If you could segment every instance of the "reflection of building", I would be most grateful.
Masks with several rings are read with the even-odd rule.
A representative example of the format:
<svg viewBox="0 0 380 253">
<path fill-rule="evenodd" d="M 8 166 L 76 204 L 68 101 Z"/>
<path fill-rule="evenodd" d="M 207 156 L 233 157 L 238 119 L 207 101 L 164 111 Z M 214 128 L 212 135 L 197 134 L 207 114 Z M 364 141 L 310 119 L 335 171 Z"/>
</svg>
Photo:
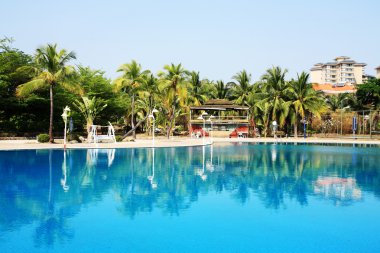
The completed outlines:
<svg viewBox="0 0 380 253">
<path fill-rule="evenodd" d="M 361 199 L 361 191 L 356 184 L 356 180 L 352 178 L 326 177 L 318 177 L 317 181 L 314 184 L 314 193 L 321 195 L 326 198 L 332 198 L 339 201 L 348 201 Z"/>
<path fill-rule="evenodd" d="M 359 84 L 363 84 L 363 75 L 365 75 L 365 63 L 358 63 L 345 56 L 336 57 L 334 62 L 323 63 L 319 63 L 315 64 L 311 71 L 310 78 L 311 76 L 311 82 L 317 84 L 329 84 L 335 86 L 341 86 Z"/>
<path fill-rule="evenodd" d="M 212 133 L 214 137 L 239 137 L 237 136 L 245 137 L 248 135 L 249 121 L 249 116 L 248 111 L 249 107 L 245 106 L 236 105 L 229 101 L 221 99 L 213 99 L 215 100 L 210 100 L 203 105 L 199 106 L 194 106 L 190 107 L 190 125 L 191 123 L 190 134 L 192 136 L 202 136 L 204 133 L 207 137 L 211 129 L 211 125 L 210 121 L 207 121 L 211 115 L 214 116 L 211 120 L 212 120 Z M 198 117 L 202 115 L 202 111 L 208 113 L 202 117 L 206 119 L 205 124 L 206 129 L 203 129 L 204 120 Z"/>
</svg>

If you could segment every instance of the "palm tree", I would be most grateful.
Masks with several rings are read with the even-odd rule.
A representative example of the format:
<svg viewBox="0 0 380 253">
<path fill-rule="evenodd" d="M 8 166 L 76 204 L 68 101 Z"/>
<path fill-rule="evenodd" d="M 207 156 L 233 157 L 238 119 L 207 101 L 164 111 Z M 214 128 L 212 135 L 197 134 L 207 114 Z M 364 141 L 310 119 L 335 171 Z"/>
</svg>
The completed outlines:
<svg viewBox="0 0 380 253">
<path fill-rule="evenodd" d="M 318 117 L 320 117 L 320 113 L 325 109 L 325 103 L 320 93 L 316 92 L 312 87 L 312 86 L 309 82 L 309 74 L 302 72 L 301 75 L 297 74 L 297 79 L 290 82 L 290 86 L 288 90 L 289 92 L 289 98 L 292 103 L 294 111 L 294 137 L 297 138 L 297 129 L 299 117 L 301 115 L 301 119 L 305 119 L 306 112 L 309 112 L 313 114 Z"/>
<path fill-rule="evenodd" d="M 285 74 L 287 73 L 287 69 L 283 70 L 279 67 L 274 67 L 267 70 L 265 74 L 261 78 L 261 86 L 265 95 L 266 93 L 263 103 L 269 102 L 268 103 L 272 104 L 271 109 L 270 119 L 278 121 L 280 126 L 283 126 L 288 115 L 291 102 L 287 101 L 287 96 L 289 85 L 285 80 Z"/>
<path fill-rule="evenodd" d="M 245 69 L 232 77 L 237 83 L 233 82 L 229 83 L 232 85 L 231 96 L 233 100 L 234 100 L 236 104 L 244 105 L 247 101 L 249 93 L 252 91 L 253 87 L 250 83 L 251 79 L 251 74 L 248 74 Z"/>
<path fill-rule="evenodd" d="M 256 131 L 253 131 L 256 129 L 257 125 L 259 125 L 263 126 L 265 121 L 265 116 L 266 116 L 264 108 L 268 108 L 268 106 L 261 103 L 265 97 L 266 96 L 262 93 L 260 88 L 258 84 L 254 85 L 251 91 L 248 95 L 247 100 L 245 104 L 249 107 L 250 125 L 249 132 L 249 136 L 253 136 L 256 137 Z M 265 130 L 264 128 L 264 132 L 266 132 Z"/>
<path fill-rule="evenodd" d="M 192 86 L 187 82 L 186 77 L 188 75 L 188 71 L 183 68 L 181 64 L 176 65 L 172 63 L 171 65 L 164 65 L 164 72 L 160 72 L 159 75 L 162 78 L 159 80 L 160 84 L 160 91 L 166 94 L 166 100 L 164 104 L 172 108 L 167 108 L 167 115 L 168 119 L 167 130 L 167 138 L 169 138 L 172 130 L 175 124 L 175 119 L 177 114 L 176 111 L 177 106 L 180 105 L 184 106 L 186 102 L 189 88 Z"/>
<path fill-rule="evenodd" d="M 140 122 L 141 120 L 145 121 L 145 120 L 155 107 L 160 107 L 159 103 L 158 94 L 159 96 L 158 83 L 158 79 L 152 74 L 149 76 L 147 76 L 139 92 L 139 98 L 137 101 L 137 107 L 140 112 L 138 115 L 140 116 Z M 150 124 L 148 124 L 147 130 L 148 134 L 150 129 Z"/>
<path fill-rule="evenodd" d="M 155 105 L 156 98 L 159 93 L 158 84 L 158 80 L 152 73 L 151 75 L 146 77 L 144 82 L 143 82 L 141 91 L 140 92 L 140 97 L 141 97 L 148 100 L 149 109 L 152 110 Z"/>
<path fill-rule="evenodd" d="M 343 109 L 345 107 L 349 105 L 350 99 L 349 95 L 346 93 L 341 93 L 337 95 L 331 95 L 327 97 L 326 102 L 329 107 L 332 111 L 335 111 L 339 109 Z"/>
<path fill-rule="evenodd" d="M 30 94 L 39 89 L 49 86 L 50 92 L 50 114 L 49 137 L 49 142 L 52 143 L 54 142 L 53 133 L 53 111 L 54 107 L 53 98 L 53 90 L 55 86 L 60 85 L 67 89 L 74 91 L 78 91 L 77 87 L 68 81 L 67 77 L 73 72 L 73 68 L 70 66 L 65 66 L 69 61 L 76 58 L 74 51 L 68 52 L 64 49 L 57 51 L 57 44 L 48 44 L 47 46 L 41 47 L 36 50 L 36 54 L 35 59 L 37 63 L 41 70 L 38 76 L 31 81 L 21 85 L 17 89 L 17 95 L 22 97 Z"/>
<path fill-rule="evenodd" d="M 202 104 L 207 98 L 205 94 L 203 94 L 202 89 L 202 82 L 200 79 L 200 77 L 199 72 L 192 71 L 191 73 L 190 71 L 189 82 L 192 86 L 191 99 L 194 105 L 198 106 Z"/>
<path fill-rule="evenodd" d="M 87 97 L 82 97 L 82 101 L 76 100 L 74 101 L 74 105 L 82 114 L 86 120 L 86 127 L 88 136 L 87 141 L 91 143 L 91 127 L 97 115 L 107 107 L 107 104 L 104 104 L 102 100 L 95 98 L 97 97 L 92 97 L 92 100 Z"/>
<path fill-rule="evenodd" d="M 217 81 L 217 82 L 215 86 L 217 91 L 217 98 L 220 99 L 227 99 L 228 97 L 228 95 L 229 85 L 225 85 L 225 83 L 221 80 Z"/>
<path fill-rule="evenodd" d="M 135 108 L 135 99 L 137 93 L 145 81 L 146 77 L 150 72 L 149 70 L 142 71 L 142 66 L 132 59 L 132 62 L 128 64 L 124 64 L 116 71 L 123 72 L 123 75 L 117 79 L 115 83 L 115 87 L 117 91 L 123 90 L 125 92 L 130 94 L 132 98 L 131 107 L 131 126 L 133 130 L 133 139 L 136 139 L 136 134 L 134 122 Z"/>
</svg>

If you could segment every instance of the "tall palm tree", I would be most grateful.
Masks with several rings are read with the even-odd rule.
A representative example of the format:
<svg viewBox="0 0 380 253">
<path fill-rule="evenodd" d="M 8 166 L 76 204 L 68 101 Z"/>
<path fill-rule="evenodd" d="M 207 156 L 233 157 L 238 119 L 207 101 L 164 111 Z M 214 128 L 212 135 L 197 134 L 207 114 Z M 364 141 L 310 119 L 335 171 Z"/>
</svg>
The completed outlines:
<svg viewBox="0 0 380 253">
<path fill-rule="evenodd" d="M 185 78 L 188 76 L 189 72 L 184 69 L 181 64 L 176 65 L 172 63 L 171 65 L 164 65 L 164 71 L 159 73 L 160 81 L 160 91 L 166 93 L 166 100 L 165 104 L 172 107 L 167 109 L 167 115 L 168 119 L 167 130 L 167 138 L 169 138 L 172 130 L 175 124 L 175 119 L 177 114 L 176 111 L 177 106 L 180 105 L 184 106 L 186 102 L 190 85 Z"/>
<path fill-rule="evenodd" d="M 301 116 L 301 119 L 304 119 L 307 112 L 311 113 L 320 118 L 320 114 L 325 108 L 325 102 L 320 93 L 316 92 L 312 87 L 312 86 L 309 82 L 309 74 L 302 72 L 301 75 L 297 74 L 297 79 L 290 82 L 289 90 L 289 98 L 292 103 L 294 111 L 294 137 L 298 138 L 297 133 L 297 128 L 299 120 L 299 116 Z"/>
<path fill-rule="evenodd" d="M 217 81 L 217 82 L 215 86 L 217 91 L 217 98 L 220 99 L 227 99 L 228 97 L 228 95 L 229 85 L 225 85 L 225 83 L 221 80 Z"/>
<path fill-rule="evenodd" d="M 260 104 L 264 97 L 263 93 L 261 93 L 259 88 L 258 85 L 254 85 L 254 87 L 250 93 L 249 94 L 247 99 L 246 104 L 249 108 L 250 124 L 249 132 L 249 136 L 253 136 L 256 137 L 256 131 L 255 131 L 257 124 L 260 125 L 264 125 L 264 113 L 265 115 L 263 108 L 267 108 L 262 106 L 265 106 Z"/>
<path fill-rule="evenodd" d="M 147 103 L 149 105 L 149 109 L 151 110 L 156 106 L 155 103 L 157 99 L 158 93 L 159 95 L 158 83 L 158 79 L 152 74 L 151 74 L 146 77 L 144 82 L 143 82 L 139 96 L 144 99 L 148 100 Z"/>
<path fill-rule="evenodd" d="M 231 77 L 237 82 L 231 82 L 232 87 L 231 94 L 232 99 L 234 100 L 236 104 L 244 105 L 247 102 L 249 93 L 252 91 L 253 87 L 254 86 L 250 84 L 251 78 L 251 74 L 250 74 L 246 72 L 248 71 L 244 70 Z"/>
<path fill-rule="evenodd" d="M 138 109 L 140 112 L 139 117 L 140 115 L 140 121 L 145 119 L 151 113 L 154 108 L 159 107 L 160 109 L 159 101 L 160 103 L 159 98 L 158 80 L 153 74 L 149 74 L 146 78 L 139 92 L 139 98 L 137 101 L 137 105 Z M 149 133 L 150 128 L 150 124 L 148 124 L 147 127 L 147 132 Z"/>
<path fill-rule="evenodd" d="M 116 71 L 124 73 L 117 79 L 115 83 L 115 87 L 117 91 L 123 90 L 125 92 L 130 94 L 132 98 L 131 105 L 131 127 L 133 130 L 133 139 L 136 139 L 135 122 L 134 124 L 135 106 L 136 94 L 144 83 L 147 76 L 150 72 L 148 69 L 143 71 L 141 65 L 134 60 L 128 64 L 124 64 Z"/>
<path fill-rule="evenodd" d="M 64 49 L 58 51 L 57 44 L 48 44 L 47 46 L 41 47 L 36 50 L 35 60 L 41 70 L 38 76 L 31 81 L 27 83 L 23 84 L 18 87 L 16 92 L 18 96 L 26 96 L 30 94 L 39 89 L 49 86 L 50 94 L 50 113 L 49 136 L 49 142 L 52 143 L 54 142 L 53 131 L 53 111 L 54 107 L 53 98 L 53 90 L 55 86 L 60 85 L 67 89 L 74 91 L 78 91 L 77 87 L 70 82 L 69 82 L 67 77 L 73 72 L 73 68 L 70 66 L 65 66 L 69 61 L 76 58 L 74 51 L 68 52 Z"/>
<path fill-rule="evenodd" d="M 198 106 L 202 104 L 207 98 L 207 97 L 202 91 L 202 84 L 203 84 L 200 78 L 199 72 L 192 71 L 191 73 L 190 71 L 189 82 L 190 83 L 192 88 L 191 93 L 191 99 L 194 105 Z"/>
<path fill-rule="evenodd" d="M 280 126 L 284 126 L 285 120 L 288 115 L 291 102 L 287 101 L 287 96 L 289 85 L 285 80 L 285 76 L 288 70 L 283 70 L 279 67 L 272 67 L 271 69 L 267 69 L 265 74 L 261 78 L 261 86 L 263 91 L 266 95 L 263 103 L 267 102 L 272 104 L 271 109 L 270 119 L 278 121 Z"/>
<path fill-rule="evenodd" d="M 212 80 L 211 81 L 207 79 L 202 79 L 201 81 L 200 77 L 199 72 L 192 71 L 189 75 L 189 84 L 190 89 L 189 102 L 193 105 L 199 106 L 209 99 L 217 97 L 216 96 L 217 91 L 215 85 Z"/>
</svg>

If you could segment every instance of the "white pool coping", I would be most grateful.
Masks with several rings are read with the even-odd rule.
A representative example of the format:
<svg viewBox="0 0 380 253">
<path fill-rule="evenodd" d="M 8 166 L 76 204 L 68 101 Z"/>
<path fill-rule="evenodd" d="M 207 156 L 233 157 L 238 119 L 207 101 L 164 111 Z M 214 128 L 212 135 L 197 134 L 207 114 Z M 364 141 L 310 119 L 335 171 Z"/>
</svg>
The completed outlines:
<svg viewBox="0 0 380 253">
<path fill-rule="evenodd" d="M 368 139 L 360 139 L 348 138 L 344 139 L 328 138 L 276 138 L 278 139 L 270 138 L 208 138 L 202 139 L 182 138 L 176 138 L 172 139 L 160 138 L 156 139 L 154 147 L 175 147 L 196 146 L 209 145 L 212 141 L 214 144 L 233 143 L 293 143 L 328 144 L 361 144 L 380 145 L 380 140 Z M 53 144 L 45 143 L 39 143 L 34 140 L 0 140 L 0 150 L 20 150 L 27 149 L 25 150 L 38 149 L 63 149 L 64 147 L 61 140 L 56 140 L 57 143 Z M 137 139 L 133 142 L 103 143 L 95 144 L 83 143 L 67 144 L 66 149 L 109 148 L 149 148 L 153 147 L 152 139 L 144 139 Z"/>
</svg>

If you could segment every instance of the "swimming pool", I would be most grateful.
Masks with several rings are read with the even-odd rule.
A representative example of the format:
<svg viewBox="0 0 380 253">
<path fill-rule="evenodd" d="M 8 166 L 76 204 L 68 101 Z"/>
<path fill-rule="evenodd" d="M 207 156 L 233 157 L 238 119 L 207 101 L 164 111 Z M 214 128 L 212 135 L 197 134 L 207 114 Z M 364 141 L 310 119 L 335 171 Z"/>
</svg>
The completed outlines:
<svg viewBox="0 0 380 253">
<path fill-rule="evenodd" d="M 379 147 L 303 145 L 244 144 L 234 143 L 202 147 L 69 150 L 65 153 L 61 150 L 0 151 L 0 252 L 225 252 L 380 252 L 380 151 Z"/>
</svg>

